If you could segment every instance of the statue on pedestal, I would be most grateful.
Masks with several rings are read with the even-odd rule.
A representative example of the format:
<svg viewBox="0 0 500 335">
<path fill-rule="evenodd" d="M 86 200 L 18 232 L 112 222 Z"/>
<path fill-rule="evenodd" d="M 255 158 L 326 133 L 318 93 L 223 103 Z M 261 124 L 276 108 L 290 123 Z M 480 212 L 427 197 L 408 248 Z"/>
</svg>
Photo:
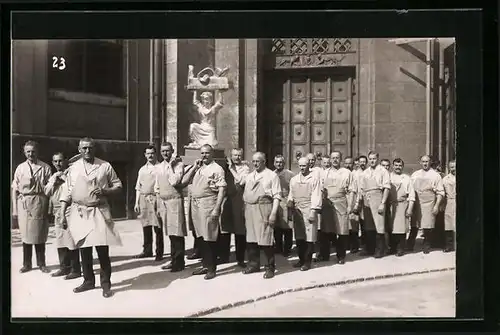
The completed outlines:
<svg viewBox="0 0 500 335">
<path fill-rule="evenodd" d="M 228 71 L 228 67 L 222 70 L 216 69 L 206 68 L 200 71 L 196 77 L 193 74 L 193 66 L 189 65 L 187 89 L 193 91 L 193 103 L 200 117 L 200 123 L 192 123 L 189 128 L 189 132 L 191 143 L 185 147 L 188 148 L 199 149 L 203 144 L 208 144 L 215 148 L 219 145 L 216 136 L 216 114 L 223 106 L 222 91 L 229 90 L 228 79 L 222 76 Z M 198 95 L 199 91 L 203 92 L 199 95 L 199 100 Z"/>
</svg>

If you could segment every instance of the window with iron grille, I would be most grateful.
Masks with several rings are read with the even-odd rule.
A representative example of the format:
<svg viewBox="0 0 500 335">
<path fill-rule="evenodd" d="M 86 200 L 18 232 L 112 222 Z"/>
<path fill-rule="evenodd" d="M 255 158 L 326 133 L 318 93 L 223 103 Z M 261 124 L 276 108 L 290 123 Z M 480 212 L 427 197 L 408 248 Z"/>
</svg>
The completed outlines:
<svg viewBox="0 0 500 335">
<path fill-rule="evenodd" d="M 275 54 L 292 55 L 314 54 L 343 53 L 351 52 L 353 47 L 351 39 L 345 38 L 301 38 L 287 39 L 277 38 L 272 40 L 271 52 Z"/>
</svg>

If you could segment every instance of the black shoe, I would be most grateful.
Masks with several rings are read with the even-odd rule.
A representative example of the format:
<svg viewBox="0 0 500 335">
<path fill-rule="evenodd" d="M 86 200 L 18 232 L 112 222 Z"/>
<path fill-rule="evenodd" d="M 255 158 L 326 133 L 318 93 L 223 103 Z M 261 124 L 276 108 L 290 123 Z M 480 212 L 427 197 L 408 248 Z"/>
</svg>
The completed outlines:
<svg viewBox="0 0 500 335">
<path fill-rule="evenodd" d="M 54 273 L 50 275 L 53 277 L 60 277 L 68 275 L 70 272 L 67 270 L 63 270 L 61 269 L 57 271 Z"/>
<path fill-rule="evenodd" d="M 50 273 L 50 271 L 44 264 L 43 266 L 39 266 L 40 271 L 43 273 Z"/>
<path fill-rule="evenodd" d="M 373 256 L 374 254 L 375 253 L 367 250 L 362 250 L 360 254 L 362 256 Z"/>
<path fill-rule="evenodd" d="M 389 255 L 393 255 L 397 254 L 397 251 L 393 249 L 389 249 L 387 254 Z"/>
<path fill-rule="evenodd" d="M 71 272 L 73 273 L 69 273 L 67 276 L 66 275 L 64 279 L 67 280 L 75 279 L 81 277 L 81 273 L 77 273 Z"/>
<path fill-rule="evenodd" d="M 299 268 L 303 266 L 303 263 L 299 261 L 300 262 L 295 263 L 292 265 L 294 269 L 295 268 Z"/>
<path fill-rule="evenodd" d="M 263 277 L 265 279 L 270 279 L 274 277 L 275 275 L 275 271 L 272 269 L 266 269 L 266 270 Z"/>
<path fill-rule="evenodd" d="M 113 296 L 113 291 L 112 293 L 111 289 L 103 289 L 103 290 L 102 294 L 104 298 L 108 298 Z"/>
<path fill-rule="evenodd" d="M 401 257 L 405 255 L 405 252 L 401 250 L 397 252 L 396 255 L 397 257 Z"/>
<path fill-rule="evenodd" d="M 153 257 L 153 254 L 151 253 L 147 253 L 143 252 L 140 254 L 135 256 L 134 258 L 139 259 Z"/>
<path fill-rule="evenodd" d="M 429 245 L 425 244 L 424 243 L 423 249 L 423 253 L 425 254 L 429 254 L 431 249 L 431 247 Z"/>
<path fill-rule="evenodd" d="M 208 269 L 206 268 L 201 268 L 196 270 L 191 274 L 196 275 L 204 275 L 208 274 Z"/>
<path fill-rule="evenodd" d="M 176 266 L 171 268 L 170 272 L 176 273 L 174 272 L 180 272 L 184 270 L 185 268 L 184 264 L 183 266 Z"/>
<path fill-rule="evenodd" d="M 454 250 L 454 248 L 449 247 L 447 248 L 446 248 L 442 251 L 445 253 L 453 252 Z"/>
<path fill-rule="evenodd" d="M 313 260 L 313 262 L 324 262 L 329 261 L 329 259 L 321 256 L 317 256 L 319 257 L 315 257 Z"/>
<path fill-rule="evenodd" d="M 74 294 L 75 293 L 79 293 L 95 289 L 95 284 L 83 283 L 83 284 L 73 289 Z"/>
<path fill-rule="evenodd" d="M 338 259 L 337 263 L 341 265 L 345 264 L 345 259 L 341 258 L 342 259 Z"/>
<path fill-rule="evenodd" d="M 156 255 L 155 260 L 157 262 L 159 262 L 163 260 L 163 255 Z"/>
<path fill-rule="evenodd" d="M 168 270 L 172 269 L 173 266 L 172 263 L 170 263 L 166 265 L 161 267 L 162 270 Z"/>
<path fill-rule="evenodd" d="M 214 278 L 216 277 L 216 273 L 214 271 L 211 271 L 207 272 L 207 273 L 204 278 L 205 280 L 209 280 Z"/>
<path fill-rule="evenodd" d="M 354 248 L 350 250 L 350 253 L 354 254 L 359 252 L 359 248 Z"/>
<path fill-rule="evenodd" d="M 243 261 L 241 261 L 237 263 L 237 266 L 241 268 L 246 268 L 246 263 Z"/>
<path fill-rule="evenodd" d="M 252 267 L 248 267 L 246 268 L 241 272 L 244 274 L 248 274 L 260 272 L 260 269 L 258 268 Z"/>
<path fill-rule="evenodd" d="M 305 264 L 301 266 L 300 271 L 307 271 L 311 269 L 311 265 L 307 264 Z"/>
<path fill-rule="evenodd" d="M 32 267 L 30 266 L 24 266 L 20 269 L 20 273 L 24 273 L 28 272 L 32 270 Z"/>
<path fill-rule="evenodd" d="M 198 253 L 194 253 L 188 256 L 187 257 L 188 261 L 189 260 L 201 259 L 202 258 L 200 254 Z"/>
</svg>

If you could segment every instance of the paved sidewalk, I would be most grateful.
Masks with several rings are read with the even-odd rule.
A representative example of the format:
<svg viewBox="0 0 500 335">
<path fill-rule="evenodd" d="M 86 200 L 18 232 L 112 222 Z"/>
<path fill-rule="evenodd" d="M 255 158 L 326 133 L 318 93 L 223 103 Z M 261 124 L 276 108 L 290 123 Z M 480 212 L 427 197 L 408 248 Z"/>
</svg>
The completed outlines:
<svg viewBox="0 0 500 335">
<path fill-rule="evenodd" d="M 234 262 L 218 267 L 218 276 L 213 280 L 205 281 L 202 276 L 191 276 L 192 271 L 199 266 L 200 261 L 188 261 L 186 270 L 180 273 L 172 273 L 161 270 L 160 266 L 168 262 L 168 257 L 160 264 L 151 259 L 134 260 L 132 256 L 140 253 L 142 246 L 142 229 L 138 220 L 116 221 L 116 226 L 122 237 L 124 246 L 111 248 L 110 252 L 113 266 L 112 283 L 115 296 L 104 300 L 99 289 L 75 295 L 71 290 L 80 284 L 82 279 L 67 281 L 60 278 L 53 278 L 36 270 L 20 275 L 19 270 L 22 265 L 22 251 L 18 231 L 13 230 L 12 269 L 12 317 L 82 317 L 86 318 L 109 317 L 192 317 L 207 315 L 213 312 L 287 293 L 311 288 L 350 283 L 415 274 L 451 270 L 455 267 L 455 253 L 444 254 L 440 251 L 434 251 L 427 255 L 420 253 L 410 254 L 400 258 L 389 256 L 381 259 L 365 258 L 348 255 L 346 265 L 336 265 L 333 261 L 318 265 L 310 271 L 304 272 L 293 269 L 291 265 L 297 258 L 293 257 L 287 259 L 277 255 L 277 270 L 276 277 L 270 280 L 263 280 L 263 272 L 244 276 Z M 58 267 L 57 253 L 53 244 L 54 233 L 51 228 L 47 249 L 47 263 L 54 272 Z M 186 248 L 192 248 L 193 240 L 190 235 L 186 240 Z M 164 250 L 168 253 L 170 246 L 167 237 Z M 94 269 L 99 268 L 95 261 Z M 96 283 L 100 282 L 97 274 Z"/>
</svg>

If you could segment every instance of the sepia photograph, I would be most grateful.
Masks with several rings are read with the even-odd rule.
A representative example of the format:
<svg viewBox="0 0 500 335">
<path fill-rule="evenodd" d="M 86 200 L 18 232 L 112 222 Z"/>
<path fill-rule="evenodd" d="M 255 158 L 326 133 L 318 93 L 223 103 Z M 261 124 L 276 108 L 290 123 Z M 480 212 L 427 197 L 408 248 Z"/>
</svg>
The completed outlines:
<svg viewBox="0 0 500 335">
<path fill-rule="evenodd" d="M 96 40 L 92 39 L 12 40 L 11 65 L 11 312 L 13 318 L 298 318 L 421 318 L 456 317 L 456 168 L 455 39 L 449 37 L 387 38 L 163 39 Z"/>
</svg>

